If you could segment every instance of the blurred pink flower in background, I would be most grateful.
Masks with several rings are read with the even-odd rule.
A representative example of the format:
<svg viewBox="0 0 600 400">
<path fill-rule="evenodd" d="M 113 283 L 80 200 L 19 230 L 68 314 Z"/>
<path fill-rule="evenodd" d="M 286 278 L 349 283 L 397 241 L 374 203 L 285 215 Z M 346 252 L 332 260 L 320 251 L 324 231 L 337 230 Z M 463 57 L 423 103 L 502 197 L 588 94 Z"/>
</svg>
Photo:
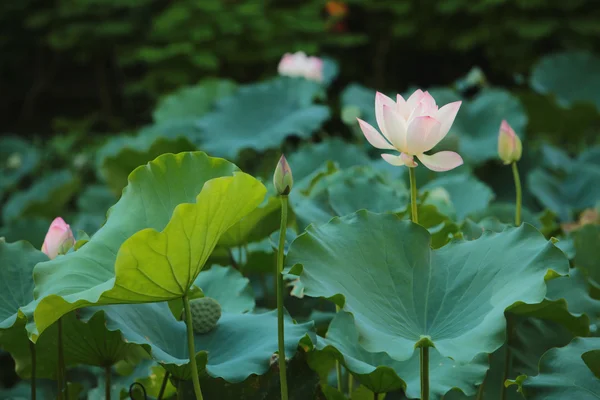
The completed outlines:
<svg viewBox="0 0 600 400">
<path fill-rule="evenodd" d="M 371 145 L 379 149 L 399 151 L 400 155 L 382 154 L 382 158 L 391 165 L 414 167 L 418 165 L 413 157 L 417 157 L 428 169 L 439 172 L 453 169 L 463 164 L 463 160 L 459 154 L 451 151 L 443 151 L 430 155 L 425 154 L 440 142 L 448 133 L 454 121 L 460 107 L 461 101 L 451 103 L 439 108 L 431 95 L 418 89 L 406 100 L 398 93 L 396 101 L 377 91 L 375 103 L 376 120 L 381 133 L 364 121 L 357 118 L 362 132 Z"/>
<path fill-rule="evenodd" d="M 42 250 L 50 259 L 54 259 L 60 254 L 65 254 L 76 242 L 70 227 L 61 217 L 57 217 L 51 224 L 45 238 L 42 246 Z"/>
<path fill-rule="evenodd" d="M 303 77 L 307 79 L 319 82 L 323 82 L 323 62 L 319 57 L 308 56 L 303 52 L 297 52 L 293 54 L 287 52 L 282 58 L 278 66 L 279 75 L 293 77 Z"/>
</svg>

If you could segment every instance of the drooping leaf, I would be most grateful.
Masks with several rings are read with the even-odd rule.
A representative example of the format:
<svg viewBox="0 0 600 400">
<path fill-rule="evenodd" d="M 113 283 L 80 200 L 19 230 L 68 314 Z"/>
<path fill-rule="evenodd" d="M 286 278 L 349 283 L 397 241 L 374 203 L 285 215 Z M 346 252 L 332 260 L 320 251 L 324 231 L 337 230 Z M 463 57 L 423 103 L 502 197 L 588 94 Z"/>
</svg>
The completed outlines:
<svg viewBox="0 0 600 400">
<path fill-rule="evenodd" d="M 318 337 L 316 347 L 318 351 L 309 353 L 309 359 L 314 363 L 322 363 L 324 358 L 334 358 L 342 362 L 344 366 L 357 376 L 359 382 L 375 393 L 385 393 L 400 389 L 405 390 L 407 398 L 420 398 L 419 354 L 415 353 L 408 361 L 395 361 L 385 353 L 369 353 L 359 343 L 359 335 L 354 324 L 354 319 L 351 314 L 342 311 L 337 314 L 329 327 L 326 338 Z M 482 381 L 487 370 L 487 357 L 481 355 L 472 363 L 461 365 L 457 364 L 450 359 L 442 357 L 435 349 L 430 349 L 430 399 L 439 399 L 452 389 L 456 387 L 468 395 L 476 394 L 476 385 Z"/>
<path fill-rule="evenodd" d="M 466 242 L 458 240 L 432 252 L 430 246 L 431 236 L 424 228 L 407 221 L 401 221 L 393 214 L 376 214 L 360 211 L 345 217 L 337 218 L 322 226 L 311 226 L 293 242 L 286 260 L 286 265 L 289 272 L 300 276 L 307 296 L 331 298 L 340 306 L 354 314 L 363 346 L 370 352 L 385 351 L 396 360 L 406 360 L 412 357 L 415 345 L 430 341 L 443 356 L 452 358 L 458 362 L 470 362 L 478 353 L 486 352 L 491 353 L 503 344 L 505 326 L 504 310 L 518 301 L 531 304 L 542 302 L 546 291 L 544 278 L 549 271 L 565 275 L 568 271 L 568 261 L 562 252 L 549 242 L 534 228 L 527 224 L 498 233 L 485 232 L 479 239 Z"/>
<path fill-rule="evenodd" d="M 235 90 L 237 85 L 232 80 L 207 79 L 200 82 L 196 85 L 182 88 L 173 93 L 162 98 L 153 113 L 153 118 L 155 122 L 159 123 L 172 120 L 201 117 L 212 109 L 215 103 L 221 98 L 232 94 Z"/>
<path fill-rule="evenodd" d="M 54 172 L 40 179 L 25 191 L 14 193 L 7 201 L 2 211 L 3 221 L 8 222 L 23 217 L 44 217 L 52 219 L 59 215 L 65 205 L 72 197 L 78 189 L 80 183 L 78 178 L 74 174 L 67 170 Z"/>
<path fill-rule="evenodd" d="M 39 303 L 34 311 L 35 323 L 27 326 L 34 338 L 67 311 L 89 305 L 140 302 L 168 300 L 182 296 L 192 284 L 218 240 L 221 234 L 251 211 L 261 202 L 266 190 L 260 183 L 250 176 L 236 170 L 234 165 L 222 159 L 212 158 L 201 152 L 174 154 L 166 154 L 133 172 L 119 202 L 111 208 L 107 223 L 79 250 L 37 266 L 34 272 Z"/>
<path fill-rule="evenodd" d="M 600 111 L 600 80 L 597 75 L 600 68 L 600 57 L 588 52 L 578 51 L 572 51 L 549 55 L 541 59 L 533 68 L 530 80 L 530 84 L 534 90 L 544 94 L 551 94 L 555 95 L 559 103 L 564 106 L 570 106 L 578 102 L 591 102 Z"/>
<path fill-rule="evenodd" d="M 570 344 L 562 348 L 551 349 L 543 355 L 540 361 L 538 375 L 529 377 L 520 377 L 525 380 L 520 384 L 527 399 L 538 400 L 561 400 L 567 397 L 585 400 L 597 399 L 600 392 L 600 378 L 596 375 L 600 369 L 600 359 L 591 356 L 600 350 L 600 338 L 575 338 Z"/>
<path fill-rule="evenodd" d="M 309 137 L 329 118 L 329 111 L 326 106 L 311 104 L 312 96 L 298 96 L 298 80 L 290 79 L 277 79 L 266 82 L 240 87 L 236 93 L 219 101 L 214 111 L 201 118 L 199 122 L 202 133 L 199 145 L 203 150 L 213 154 L 235 160 L 241 150 L 249 148 L 261 151 L 278 147 L 288 136 Z"/>
</svg>

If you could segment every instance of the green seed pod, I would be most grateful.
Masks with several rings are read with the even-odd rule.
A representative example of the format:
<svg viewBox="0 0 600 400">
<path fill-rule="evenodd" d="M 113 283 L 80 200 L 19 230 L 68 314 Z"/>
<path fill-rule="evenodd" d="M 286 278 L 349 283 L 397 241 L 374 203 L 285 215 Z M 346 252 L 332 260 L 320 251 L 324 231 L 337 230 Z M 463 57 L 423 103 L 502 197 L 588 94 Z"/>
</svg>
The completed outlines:
<svg viewBox="0 0 600 400">
<path fill-rule="evenodd" d="M 215 328 L 221 316 L 221 308 L 219 304 L 215 299 L 207 297 L 190 300 L 190 309 L 192 317 L 193 327 L 195 333 L 200 334 L 208 333 Z"/>
</svg>

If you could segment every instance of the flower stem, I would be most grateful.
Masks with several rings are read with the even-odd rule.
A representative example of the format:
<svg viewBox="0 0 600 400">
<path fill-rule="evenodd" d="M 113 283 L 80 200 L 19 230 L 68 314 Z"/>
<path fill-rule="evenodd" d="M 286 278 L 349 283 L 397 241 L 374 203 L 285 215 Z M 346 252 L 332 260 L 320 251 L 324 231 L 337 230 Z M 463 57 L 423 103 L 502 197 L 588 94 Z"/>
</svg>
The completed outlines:
<svg viewBox="0 0 600 400">
<path fill-rule="evenodd" d="M 280 379 L 281 397 L 282 400 L 288 400 L 287 375 L 285 353 L 284 330 L 284 310 L 283 297 L 284 291 L 282 270 L 283 272 L 284 251 L 287 223 L 288 199 L 288 195 L 281 195 L 281 218 L 279 244 L 278 248 L 276 277 L 277 293 L 278 337 L 278 355 Z"/>
<path fill-rule="evenodd" d="M 429 346 L 424 346 L 420 348 L 420 366 L 421 388 L 421 400 L 429 400 Z"/>
<path fill-rule="evenodd" d="M 508 378 L 510 373 L 512 361 L 512 356 L 510 346 L 511 339 L 513 328 L 513 319 L 506 315 L 506 343 L 505 358 L 503 376 L 501 384 L 501 394 L 500 399 L 505 400 L 506 398 L 506 387 L 504 383 Z"/>
<path fill-rule="evenodd" d="M 352 372 L 351 374 L 349 371 L 348 376 L 348 396 L 349 400 L 352 400 L 352 393 L 354 385 Z"/>
<path fill-rule="evenodd" d="M 416 179 L 415 168 L 409 168 L 410 187 L 411 193 L 411 202 L 412 220 L 414 223 L 418 223 L 417 200 L 417 194 Z"/>
<path fill-rule="evenodd" d="M 169 377 L 170 374 L 169 371 L 165 371 L 163 379 L 159 393 L 157 398 L 158 400 L 162 400 L 165 392 Z"/>
<path fill-rule="evenodd" d="M 57 332 L 58 340 L 58 346 L 57 344 L 58 356 L 57 379 L 58 399 L 66 399 L 65 392 L 66 392 L 65 385 L 66 387 L 64 354 L 63 343 L 62 321 L 62 317 L 57 320 L 57 326 L 58 334 Z"/>
<path fill-rule="evenodd" d="M 200 386 L 198 369 L 196 361 L 196 354 L 194 342 L 193 328 L 193 324 L 189 301 L 188 295 L 186 293 L 183 297 L 183 301 L 186 318 L 187 333 L 188 349 L 190 361 L 192 380 L 196 397 L 196 400 L 203 400 L 203 398 Z"/>
<path fill-rule="evenodd" d="M 110 400 L 111 398 L 111 367 L 112 366 L 109 365 L 105 366 L 105 398 L 106 400 Z"/>
<path fill-rule="evenodd" d="M 522 196 L 521 183 L 519 173 L 517 166 L 517 162 L 516 161 L 512 163 L 512 168 L 515 185 L 516 195 L 516 202 L 515 221 L 515 225 L 518 226 L 521 224 L 521 218 Z"/>
<path fill-rule="evenodd" d="M 32 367 L 31 374 L 31 398 L 32 400 L 36 400 L 36 359 L 35 344 L 31 341 L 29 341 L 30 352 L 31 356 L 31 369 Z"/>
<path fill-rule="evenodd" d="M 337 384 L 337 388 L 341 393 L 342 391 L 342 370 L 340 362 L 336 359 L 335 363 L 336 371 Z M 340 307 L 336 304 L 335 309 L 336 307 L 336 313 L 340 311 Z"/>
</svg>

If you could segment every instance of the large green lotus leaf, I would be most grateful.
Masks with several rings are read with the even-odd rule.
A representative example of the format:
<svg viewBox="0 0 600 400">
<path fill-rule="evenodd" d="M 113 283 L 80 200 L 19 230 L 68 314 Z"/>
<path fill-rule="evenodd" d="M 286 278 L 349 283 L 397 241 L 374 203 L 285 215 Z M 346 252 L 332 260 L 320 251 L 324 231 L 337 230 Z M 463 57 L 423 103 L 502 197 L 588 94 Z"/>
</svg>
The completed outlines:
<svg viewBox="0 0 600 400">
<path fill-rule="evenodd" d="M 279 229 L 281 213 L 281 200 L 277 197 L 269 197 L 257 208 L 240 221 L 227 230 L 221 237 L 219 246 L 232 247 L 242 246 L 252 242 L 256 242 L 268 237 L 270 234 Z"/>
<path fill-rule="evenodd" d="M 34 300 L 33 291 L 34 286 L 33 277 L 33 269 L 36 264 L 48 260 L 47 256 L 27 242 L 21 241 L 14 243 L 10 243 L 0 240 L 0 294 L 0 329 L 7 329 L 14 325 L 17 319 L 26 317 L 20 309 Z"/>
<path fill-rule="evenodd" d="M 63 330 L 63 339 L 65 362 L 68 365 L 82 364 L 103 367 L 107 365 L 112 365 L 121 360 L 126 359 L 140 350 L 139 346 L 124 342 L 119 333 L 108 331 L 105 326 L 105 321 L 102 312 L 98 312 L 86 323 L 79 320 L 74 313 L 69 313 L 62 318 Z M 23 378 L 29 378 L 31 374 L 31 357 L 29 341 L 24 323 L 20 323 L 15 328 L 0 332 L 0 345 L 9 352 L 15 361 L 15 368 L 18 375 Z M 40 378 L 56 378 L 58 335 L 57 325 L 53 324 L 50 328 L 44 331 L 35 344 L 36 352 L 36 375 Z"/>
<path fill-rule="evenodd" d="M 385 353 L 369 353 L 359 343 L 359 336 L 352 315 L 343 311 L 338 313 L 330 324 L 326 338 L 318 337 L 316 347 L 318 351 L 309 353 L 312 362 L 321 363 L 322 358 L 334 357 L 343 363 L 344 367 L 356 375 L 360 383 L 372 391 L 378 393 L 385 393 L 400 389 L 404 390 L 408 398 L 420 398 L 419 354 L 415 353 L 408 361 L 395 361 Z M 460 365 L 447 358 L 442 357 L 437 350 L 432 349 L 430 353 L 430 399 L 439 399 L 455 387 L 468 395 L 476 394 L 476 384 L 482 382 L 488 368 L 486 356 L 479 356 L 474 363 Z"/>
<path fill-rule="evenodd" d="M 197 287 L 201 289 L 205 296 L 210 297 L 218 301 L 221 307 L 222 311 L 230 313 L 244 313 L 253 310 L 255 306 L 255 302 L 253 293 L 249 279 L 245 277 L 238 271 L 230 267 L 223 267 L 215 265 L 208 270 L 200 273 L 194 283 Z"/>
<path fill-rule="evenodd" d="M 53 218 L 60 214 L 64 207 L 79 188 L 80 181 L 74 174 L 67 170 L 62 170 L 45 176 L 39 180 L 26 190 L 21 192 L 18 192 L 9 197 L 3 209 L 2 215 L 5 222 L 7 222 L 18 218 L 35 216 Z"/>
<path fill-rule="evenodd" d="M 0 198 L 5 191 L 15 186 L 22 179 L 33 171 L 39 163 L 40 159 L 40 155 L 38 149 L 26 141 L 15 136 L 5 136 L 0 139 Z"/>
<path fill-rule="evenodd" d="M 561 105 L 568 106 L 578 102 L 592 102 L 600 111 L 600 80 L 598 72 L 600 68 L 600 57 L 587 52 L 573 51 L 549 55 L 543 58 L 534 66 L 530 80 L 530 84 L 534 90 L 544 94 L 554 94 Z"/>
<path fill-rule="evenodd" d="M 358 165 L 365 165 L 371 163 L 367 154 L 357 146 L 335 137 L 329 138 L 317 144 L 313 143 L 303 145 L 295 152 L 288 157 L 288 161 L 293 172 L 295 183 L 295 191 L 300 182 L 309 182 L 313 175 L 329 161 L 333 162 L 338 168 L 343 169 Z M 300 184 L 305 189 L 306 184 Z"/>
<path fill-rule="evenodd" d="M 481 211 L 487 207 L 494 197 L 494 193 L 487 185 L 471 175 L 465 174 L 459 175 L 443 175 L 421 187 L 421 190 L 429 190 L 441 187 L 445 189 L 448 193 L 458 219 L 461 220 L 472 213 Z"/>
<path fill-rule="evenodd" d="M 504 310 L 518 301 L 533 304 L 543 301 L 546 291 L 544 277 L 551 271 L 563 275 L 568 272 L 568 261 L 562 252 L 545 239 L 536 229 L 527 224 L 498 233 L 486 232 L 476 241 L 456 241 L 434 251 L 430 249 L 431 235 L 422 226 L 403 220 L 392 214 L 375 214 L 363 211 L 340 218 L 336 218 L 322 226 L 311 226 L 293 242 L 286 260 L 287 271 L 299 275 L 308 296 L 332 298 L 338 304 L 354 314 L 362 341 L 361 345 L 371 352 L 386 351 L 393 359 L 406 360 L 412 357 L 416 345 L 429 340 L 443 356 L 452 358 L 458 362 L 470 362 L 479 352 L 491 353 L 503 344 L 505 328 Z"/>
<path fill-rule="evenodd" d="M 515 204 L 505 203 L 496 203 L 496 202 L 483 209 L 469 214 L 468 218 L 473 221 L 478 222 L 488 218 L 494 218 L 503 224 L 514 225 L 515 217 Z M 541 221 L 539 219 L 535 214 L 523 206 L 521 212 L 521 220 L 534 226 L 538 229 L 542 227 Z"/>
<path fill-rule="evenodd" d="M 459 147 L 458 152 L 464 158 L 466 163 L 477 164 L 497 158 L 497 142 L 499 128 L 502 120 L 506 118 L 519 136 L 523 139 L 527 122 L 527 116 L 524 109 L 519 100 L 507 91 L 500 89 L 483 89 L 473 100 L 464 101 L 448 136 L 448 140 L 452 140 L 454 136 L 458 138 Z"/>
<path fill-rule="evenodd" d="M 569 272 L 569 277 L 560 277 L 547 282 L 548 289 L 547 298 L 554 300 L 559 299 L 565 299 L 569 310 L 572 313 L 587 315 L 592 324 L 598 324 L 600 321 L 600 300 L 595 299 L 590 296 L 590 283 L 584 272 L 579 268 L 571 268 Z"/>
<path fill-rule="evenodd" d="M 205 370 L 211 377 L 220 377 L 229 382 L 241 382 L 252 374 L 261 375 L 268 370 L 270 357 L 278 350 L 276 310 L 261 314 L 244 314 L 223 312 L 216 329 L 206 334 L 195 336 L 195 347 L 200 371 Z M 177 378 L 188 379 L 190 375 L 185 323 L 176 319 L 172 314 L 167 304 L 163 303 L 103 306 L 99 307 L 106 312 L 108 330 L 119 330 L 127 342 L 139 344 L 146 348 L 155 360 L 159 362 Z M 286 356 L 290 357 L 295 353 L 299 342 L 312 328 L 312 323 L 302 324 L 294 324 L 287 317 L 285 329 Z"/>
<path fill-rule="evenodd" d="M 117 196 L 127 184 L 129 174 L 139 166 L 148 162 L 165 153 L 177 153 L 196 149 L 196 146 L 191 143 L 187 136 L 192 129 L 191 122 L 181 121 L 175 121 L 156 125 L 142 130 L 135 136 L 126 136 L 122 135 L 109 140 L 103 147 L 99 149 L 96 158 L 96 166 L 100 178 L 104 181 Z"/>
<path fill-rule="evenodd" d="M 541 204 L 548 208 L 557 214 L 562 221 L 569 221 L 573 220 L 573 214 L 578 211 L 595 206 L 600 196 L 600 187 L 596 184 L 600 179 L 600 166 L 595 164 L 579 160 L 572 163 L 567 172 L 561 175 L 553 174 L 543 168 L 538 168 L 531 172 L 527 177 L 527 187 Z"/>
<path fill-rule="evenodd" d="M 232 80 L 207 79 L 200 82 L 196 85 L 182 88 L 168 95 L 161 99 L 153 113 L 153 120 L 158 123 L 170 120 L 174 120 L 199 117 L 207 113 L 213 108 L 216 101 L 233 93 L 237 86 Z"/>
<path fill-rule="evenodd" d="M 222 159 L 208 157 L 204 152 L 166 154 L 147 164 L 136 169 L 130 176 L 128 185 L 118 203 L 110 209 L 107 223 L 79 250 L 38 265 L 34 272 L 36 296 L 40 301 L 34 312 L 35 324 L 28 327 L 33 338 L 68 311 L 88 305 L 166 300 L 181 296 L 193 282 L 222 233 L 242 218 L 261 202 L 266 190 L 263 185 L 251 177 L 238 171 L 234 165 Z"/>
<path fill-rule="evenodd" d="M 595 287 L 600 288 L 600 258 L 598 255 L 598 251 L 600 244 L 600 225 L 588 224 L 577 230 L 572 233 L 573 240 L 575 251 L 574 264 L 586 271 L 591 282 Z"/>
<path fill-rule="evenodd" d="M 598 399 L 600 395 L 600 379 L 597 375 L 600 371 L 600 359 L 596 356 L 600 350 L 600 338 L 575 338 L 571 343 L 564 347 L 550 350 L 543 355 L 539 364 L 539 374 L 531 377 L 522 377 L 517 381 L 522 381 L 522 389 L 527 399 L 536 400 L 563 400 L 567 398 L 571 399 L 586 400 Z"/>
<path fill-rule="evenodd" d="M 241 150 L 249 148 L 261 151 L 278 147 L 289 136 L 293 135 L 306 138 L 319 129 L 329 117 L 329 110 L 326 106 L 311 104 L 308 99 L 298 95 L 296 80 L 290 79 L 277 79 L 266 82 L 243 86 L 233 95 L 221 100 L 214 111 L 201 118 L 198 123 L 203 132 L 200 142 L 201 148 L 210 153 L 231 159 L 235 159 Z"/>
</svg>

